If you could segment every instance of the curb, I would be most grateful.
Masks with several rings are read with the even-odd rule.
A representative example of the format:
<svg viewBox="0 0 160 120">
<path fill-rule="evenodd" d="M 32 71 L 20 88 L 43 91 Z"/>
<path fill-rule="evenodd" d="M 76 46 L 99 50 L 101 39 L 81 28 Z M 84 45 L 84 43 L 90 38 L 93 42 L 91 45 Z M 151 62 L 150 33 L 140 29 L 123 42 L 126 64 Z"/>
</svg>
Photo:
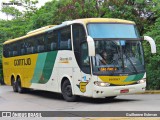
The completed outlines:
<svg viewBox="0 0 160 120">
<path fill-rule="evenodd" d="M 160 90 L 147 90 L 144 92 L 136 93 L 139 94 L 160 94 Z"/>
<path fill-rule="evenodd" d="M 160 94 L 160 90 L 146 90 L 145 93 L 148 94 Z"/>
</svg>

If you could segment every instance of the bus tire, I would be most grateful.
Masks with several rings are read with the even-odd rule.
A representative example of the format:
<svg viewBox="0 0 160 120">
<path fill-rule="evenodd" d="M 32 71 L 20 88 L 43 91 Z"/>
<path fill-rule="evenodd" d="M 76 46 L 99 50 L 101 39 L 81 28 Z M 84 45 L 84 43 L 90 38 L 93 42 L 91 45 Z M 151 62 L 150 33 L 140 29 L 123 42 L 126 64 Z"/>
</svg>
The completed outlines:
<svg viewBox="0 0 160 120">
<path fill-rule="evenodd" d="M 11 80 L 11 84 L 14 92 L 18 92 L 17 83 L 18 82 L 16 82 L 14 77 L 12 77 Z"/>
<path fill-rule="evenodd" d="M 62 94 L 64 99 L 69 102 L 73 102 L 76 101 L 77 97 L 78 96 L 73 95 L 72 92 L 72 88 L 70 83 L 69 80 L 65 80 L 62 85 Z"/>
<path fill-rule="evenodd" d="M 5 85 L 3 77 L 1 80 L 1 85 Z"/>
<path fill-rule="evenodd" d="M 23 93 L 24 91 L 24 89 L 21 85 L 21 81 L 20 77 L 18 77 L 17 82 L 17 89 L 19 93 Z"/>
</svg>

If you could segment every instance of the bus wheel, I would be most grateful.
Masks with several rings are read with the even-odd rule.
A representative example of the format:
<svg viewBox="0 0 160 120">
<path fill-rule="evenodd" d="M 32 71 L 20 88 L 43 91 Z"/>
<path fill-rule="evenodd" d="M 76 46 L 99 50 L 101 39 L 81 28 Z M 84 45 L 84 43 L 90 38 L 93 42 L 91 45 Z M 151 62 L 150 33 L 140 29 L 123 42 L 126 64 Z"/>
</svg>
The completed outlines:
<svg viewBox="0 0 160 120">
<path fill-rule="evenodd" d="M 22 88 L 21 83 L 21 79 L 19 77 L 17 80 L 17 89 L 19 93 L 23 93 L 24 92 L 24 88 Z"/>
<path fill-rule="evenodd" d="M 3 77 L 1 80 L 1 85 L 5 85 Z"/>
<path fill-rule="evenodd" d="M 16 82 L 14 77 L 12 77 L 11 80 L 11 84 L 13 88 L 14 93 L 15 92 L 18 92 L 17 83 L 18 82 Z"/>
<path fill-rule="evenodd" d="M 77 97 L 78 96 L 73 95 L 72 92 L 71 84 L 70 84 L 69 80 L 65 80 L 62 85 L 62 94 L 64 99 L 69 102 L 73 102 L 76 101 Z"/>
</svg>

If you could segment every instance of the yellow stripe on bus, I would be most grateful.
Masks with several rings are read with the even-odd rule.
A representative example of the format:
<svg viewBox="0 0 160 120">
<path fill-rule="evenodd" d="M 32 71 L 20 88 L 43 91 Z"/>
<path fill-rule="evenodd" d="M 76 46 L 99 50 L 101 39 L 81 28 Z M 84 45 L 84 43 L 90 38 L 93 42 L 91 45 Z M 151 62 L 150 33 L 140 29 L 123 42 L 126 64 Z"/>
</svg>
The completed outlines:
<svg viewBox="0 0 160 120">
<path fill-rule="evenodd" d="M 125 81 L 128 76 L 99 76 L 99 77 L 103 82 L 107 82 L 111 84 L 120 85 L 130 84 L 134 83 L 134 81 L 124 82 L 124 79 Z"/>
</svg>

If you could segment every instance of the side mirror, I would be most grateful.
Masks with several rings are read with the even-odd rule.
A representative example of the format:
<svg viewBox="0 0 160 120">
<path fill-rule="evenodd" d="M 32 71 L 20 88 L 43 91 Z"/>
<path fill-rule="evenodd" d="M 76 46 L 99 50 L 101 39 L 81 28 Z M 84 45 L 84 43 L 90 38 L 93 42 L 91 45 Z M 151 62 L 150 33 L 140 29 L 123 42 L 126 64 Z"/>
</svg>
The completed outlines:
<svg viewBox="0 0 160 120">
<path fill-rule="evenodd" d="M 144 40 L 148 41 L 150 43 L 151 49 L 151 53 L 156 53 L 156 46 L 155 42 L 152 38 L 148 36 L 144 36 Z"/>
<path fill-rule="evenodd" d="M 87 40 L 88 48 L 88 52 L 89 56 L 95 56 L 95 44 L 93 38 L 89 36 L 87 36 Z"/>
</svg>

